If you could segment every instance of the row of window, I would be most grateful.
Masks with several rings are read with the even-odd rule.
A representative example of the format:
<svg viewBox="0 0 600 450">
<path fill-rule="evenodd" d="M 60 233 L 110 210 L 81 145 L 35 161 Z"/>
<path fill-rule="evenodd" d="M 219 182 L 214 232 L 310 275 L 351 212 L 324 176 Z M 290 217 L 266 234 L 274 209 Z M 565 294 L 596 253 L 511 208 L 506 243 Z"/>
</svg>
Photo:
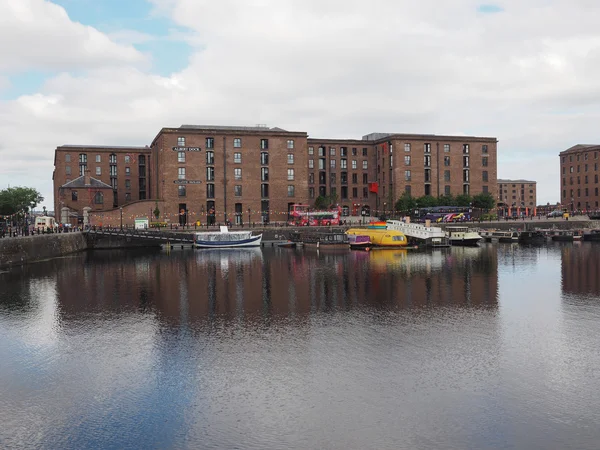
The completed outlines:
<svg viewBox="0 0 600 450">
<path fill-rule="evenodd" d="M 325 185 L 318 188 L 318 192 L 314 187 L 309 187 L 309 198 L 314 199 L 317 191 L 320 196 L 326 196 L 327 194 Z M 340 196 L 342 200 L 348 199 L 349 190 L 347 186 L 342 186 L 340 192 Z M 367 186 L 362 189 L 362 199 L 368 199 L 369 193 Z M 351 198 L 358 199 L 358 188 L 354 187 L 351 192 L 352 194 Z M 337 191 L 335 187 L 330 187 L 330 195 L 337 195 Z"/>
<path fill-rule="evenodd" d="M 340 157 L 348 157 L 348 147 L 340 147 Z M 322 157 L 326 157 L 326 147 L 318 147 L 318 156 Z M 330 146 L 329 151 L 330 156 L 336 156 L 336 148 Z M 358 156 L 358 148 L 352 148 L 351 152 L 352 156 Z M 368 148 L 362 148 L 362 156 L 364 157 L 368 156 Z M 308 148 L 308 155 L 314 155 L 314 147 L 310 146 Z"/>
<path fill-rule="evenodd" d="M 213 137 L 206 137 L 205 140 L 205 149 L 214 149 L 214 142 L 215 142 Z M 242 138 L 233 138 L 233 148 L 242 148 Z M 186 137 L 177 137 L 177 145 L 180 147 L 186 147 Z M 260 149 L 269 149 L 268 139 L 260 139 Z M 295 147 L 294 140 L 289 139 L 286 144 L 287 149 L 294 149 Z"/>
<path fill-rule="evenodd" d="M 594 195 L 597 196 L 599 195 L 599 188 L 595 186 L 594 191 Z M 589 192 L 590 192 L 588 188 L 584 188 L 584 196 L 589 196 Z M 574 190 L 570 188 L 570 197 L 573 198 L 574 196 Z M 577 197 L 581 197 L 581 189 L 577 189 Z M 562 197 L 566 199 L 566 189 L 561 192 L 563 193 Z M 596 201 L 596 207 L 597 205 L 598 201 L 597 203 Z"/>
<path fill-rule="evenodd" d="M 215 198 L 215 184 L 207 184 L 207 198 Z M 261 187 L 261 198 L 268 198 L 269 194 L 268 185 L 264 184 Z M 242 185 L 234 185 L 234 197 L 242 197 Z M 295 185 L 287 185 L 287 197 L 295 197 Z M 186 186 L 178 186 L 178 197 L 184 197 L 187 195 L 187 191 Z"/>
<path fill-rule="evenodd" d="M 215 181 L 215 167 L 206 167 L 206 181 Z M 263 167 L 261 170 L 261 181 L 269 181 L 269 168 Z M 178 167 L 178 179 L 182 180 L 186 179 L 186 167 Z M 234 180 L 242 180 L 242 168 L 234 168 Z M 295 169 L 287 169 L 287 180 L 291 181 L 295 179 Z"/>
<path fill-rule="evenodd" d="M 596 173 L 596 175 L 594 175 L 594 183 L 596 183 L 596 185 L 599 181 L 599 177 Z M 589 176 L 585 175 L 584 180 L 584 184 L 588 184 L 588 177 Z M 573 179 L 573 177 L 570 177 L 569 182 L 570 186 L 574 184 Z M 581 184 L 581 180 L 580 176 L 577 176 L 577 184 Z M 566 178 L 562 178 L 562 184 L 564 185 L 568 184 L 566 182 Z"/>
<path fill-rule="evenodd" d="M 319 172 L 319 184 L 326 184 L 326 178 L 327 172 Z M 340 178 L 341 184 L 347 184 L 348 176 L 347 172 L 340 172 Z M 336 184 L 337 177 L 335 173 L 330 173 L 329 176 L 330 184 Z M 315 173 L 309 173 L 308 184 L 315 184 Z M 358 184 L 358 174 L 354 173 L 350 175 L 352 175 L 352 184 Z M 368 184 L 368 174 L 362 174 L 362 180 L 363 184 Z"/>
<path fill-rule="evenodd" d="M 325 170 L 326 164 L 326 159 L 321 157 L 318 161 L 318 170 Z M 348 169 L 347 159 L 340 159 L 340 169 Z M 330 162 L 330 169 L 336 169 L 337 165 L 337 160 L 332 159 Z M 314 159 L 308 159 L 308 169 L 314 169 Z M 368 161 L 364 160 L 362 162 L 362 170 L 368 170 Z M 351 160 L 351 169 L 357 169 L 357 160 Z"/>
<path fill-rule="evenodd" d="M 116 166 L 110 166 L 109 173 L 111 177 L 117 177 L 117 171 Z M 83 164 L 79 166 L 79 176 L 83 176 L 85 171 L 87 169 L 87 165 Z M 95 175 L 99 176 L 102 175 L 102 169 L 99 165 L 95 169 Z M 71 175 L 72 173 L 71 166 L 65 166 L 65 175 Z M 131 167 L 125 167 L 125 175 L 127 176 L 131 175 Z M 144 170 L 144 175 L 140 174 L 142 177 L 146 175 Z"/>
<path fill-rule="evenodd" d="M 574 166 L 570 166 L 569 169 L 569 173 L 574 173 Z M 594 163 L 594 171 L 597 171 L 598 169 L 598 163 Z M 581 166 L 579 165 L 577 165 L 577 173 L 580 173 L 581 171 Z M 588 164 L 585 164 L 584 167 L 584 171 L 587 172 L 588 172 Z M 562 170 L 562 174 L 564 175 L 566 170 L 566 167 L 563 166 Z"/>
<path fill-rule="evenodd" d="M 102 205 L 104 202 L 104 197 L 102 192 L 97 192 L 94 196 L 94 204 Z M 71 192 L 71 199 L 74 203 L 78 201 L 78 191 L 74 190 L 72 191 Z M 131 201 L 131 193 L 125 193 L 125 201 Z"/>
<path fill-rule="evenodd" d="M 470 153 L 470 144 L 462 144 L 462 153 L 466 154 Z M 423 143 L 424 153 L 431 153 L 431 143 Z M 410 143 L 404 143 L 404 152 L 411 152 L 412 147 Z M 451 149 L 450 144 L 443 144 L 443 149 L 444 153 L 450 153 Z M 482 153 L 488 153 L 488 144 L 483 144 L 481 148 Z"/>
<path fill-rule="evenodd" d="M 583 160 L 588 160 L 588 153 L 584 153 L 583 156 Z M 598 152 L 596 151 L 594 151 L 594 159 L 598 159 Z M 569 162 L 573 162 L 573 155 L 569 155 Z M 577 154 L 576 157 L 576 161 L 580 161 L 580 154 Z M 566 163 L 566 156 L 563 156 L 562 159 L 562 163 Z"/>
<path fill-rule="evenodd" d="M 463 182 L 470 182 L 470 171 L 467 169 L 463 169 Z M 424 175 L 424 182 L 431 182 L 432 180 L 431 174 L 431 170 L 425 170 Z M 404 177 L 405 181 L 412 181 L 412 174 L 411 170 L 405 170 Z M 444 181 L 448 182 L 451 181 L 451 170 L 444 170 Z M 482 182 L 488 182 L 489 178 L 488 171 L 482 171 Z"/>
<path fill-rule="evenodd" d="M 214 165 L 215 163 L 214 152 L 210 151 L 206 151 L 206 165 Z M 261 165 L 269 165 L 269 154 L 265 152 L 262 152 L 260 157 L 261 159 Z M 178 151 L 178 163 L 186 163 L 186 151 Z M 233 157 L 234 163 L 242 163 L 242 153 L 238 152 L 234 152 Z M 287 153 L 287 164 L 294 164 L 294 153 Z"/>
<path fill-rule="evenodd" d="M 431 167 L 431 155 L 424 155 L 424 167 Z M 463 167 L 470 167 L 470 156 L 463 156 Z M 405 155 L 404 162 L 405 166 L 411 166 L 411 155 Z M 444 159 L 443 164 L 447 167 L 451 165 L 451 161 L 450 156 L 445 156 Z M 483 156 L 482 159 L 482 166 L 487 168 L 488 164 L 488 156 Z"/>
<path fill-rule="evenodd" d="M 82 152 L 79 156 L 79 164 L 87 164 L 88 160 L 88 155 Z M 117 164 L 117 154 L 109 154 L 109 164 Z M 124 163 L 131 163 L 133 159 L 130 155 L 124 155 Z M 145 165 L 145 155 L 139 155 L 138 159 L 140 165 Z M 95 157 L 95 163 L 102 163 L 102 155 L 98 154 Z M 71 154 L 65 154 L 65 162 L 70 164 L 71 160 Z"/>
</svg>

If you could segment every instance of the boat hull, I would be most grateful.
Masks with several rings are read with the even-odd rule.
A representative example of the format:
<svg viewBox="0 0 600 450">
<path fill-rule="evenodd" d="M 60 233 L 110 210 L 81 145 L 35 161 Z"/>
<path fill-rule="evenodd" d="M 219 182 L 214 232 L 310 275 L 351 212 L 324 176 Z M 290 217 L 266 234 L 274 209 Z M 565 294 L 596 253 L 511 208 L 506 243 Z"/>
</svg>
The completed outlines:
<svg viewBox="0 0 600 450">
<path fill-rule="evenodd" d="M 454 246 L 477 246 L 481 239 L 482 238 L 450 238 L 449 240 L 451 245 Z"/>
<path fill-rule="evenodd" d="M 196 240 L 193 245 L 197 248 L 237 248 L 256 247 L 260 247 L 262 238 L 262 234 L 260 235 L 251 237 L 250 239 L 246 239 L 237 241 L 202 241 Z"/>
</svg>

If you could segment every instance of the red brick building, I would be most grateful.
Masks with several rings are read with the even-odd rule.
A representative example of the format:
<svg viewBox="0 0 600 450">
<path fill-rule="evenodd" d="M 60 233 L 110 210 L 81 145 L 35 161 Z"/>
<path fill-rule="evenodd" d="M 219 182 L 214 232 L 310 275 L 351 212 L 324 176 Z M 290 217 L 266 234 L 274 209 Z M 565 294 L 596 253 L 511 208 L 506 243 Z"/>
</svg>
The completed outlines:
<svg viewBox="0 0 600 450">
<path fill-rule="evenodd" d="M 414 197 L 467 194 L 473 195 L 483 192 L 497 193 L 497 142 L 496 138 L 381 133 L 372 133 L 359 140 L 308 138 L 307 133 L 263 126 L 249 127 L 183 125 L 177 128 L 162 128 L 148 147 L 61 146 L 56 149 L 54 174 L 55 212 L 66 206 L 82 216 L 82 203 L 66 200 L 64 185 L 78 177 L 88 168 L 95 179 L 112 187 L 114 192 L 112 202 L 104 197 L 105 210 L 124 207 L 132 210 L 125 213 L 126 223 L 132 222 L 131 218 L 153 208 L 147 200 L 161 200 L 160 221 L 180 224 L 211 221 L 222 222 L 228 220 L 235 224 L 286 221 L 289 206 L 294 203 L 313 204 L 318 196 L 335 196 L 345 215 L 379 214 L 393 210 L 395 202 L 406 191 Z"/>
<path fill-rule="evenodd" d="M 564 151 L 559 154 L 560 161 L 561 183 L 561 203 L 563 207 L 567 208 L 571 211 L 579 210 L 588 211 L 598 210 L 600 198 L 599 191 L 599 159 L 600 145 L 583 145 L 579 144 L 572 147 Z"/>
<path fill-rule="evenodd" d="M 503 179 L 498 179 L 498 195 L 497 199 L 499 215 L 506 216 L 534 215 L 536 211 L 537 197 L 536 181 L 520 179 L 513 180 Z"/>
</svg>

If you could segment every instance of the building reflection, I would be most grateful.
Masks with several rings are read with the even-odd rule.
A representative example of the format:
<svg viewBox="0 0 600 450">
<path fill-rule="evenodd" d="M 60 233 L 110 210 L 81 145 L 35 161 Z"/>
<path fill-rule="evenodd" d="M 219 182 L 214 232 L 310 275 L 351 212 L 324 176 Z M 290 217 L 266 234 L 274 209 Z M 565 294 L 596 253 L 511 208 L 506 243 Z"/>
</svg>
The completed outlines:
<svg viewBox="0 0 600 450">
<path fill-rule="evenodd" d="M 573 244 L 569 243 L 560 246 L 561 257 L 562 290 L 564 294 L 585 294 L 600 295 L 600 279 L 598 275 L 600 268 L 600 253 L 598 243 L 590 242 Z"/>
<path fill-rule="evenodd" d="M 66 318 L 72 315 L 103 311 L 146 313 L 158 315 L 161 321 L 180 323 L 199 320 L 297 318 L 307 317 L 314 313 L 365 307 L 396 309 L 433 306 L 496 307 L 498 290 L 497 253 L 493 247 L 459 248 L 423 253 L 400 250 L 377 250 L 370 252 L 337 252 L 279 249 L 179 251 L 137 254 L 130 252 L 93 253 L 81 264 L 65 267 L 57 273 L 57 296 L 61 313 Z"/>
</svg>

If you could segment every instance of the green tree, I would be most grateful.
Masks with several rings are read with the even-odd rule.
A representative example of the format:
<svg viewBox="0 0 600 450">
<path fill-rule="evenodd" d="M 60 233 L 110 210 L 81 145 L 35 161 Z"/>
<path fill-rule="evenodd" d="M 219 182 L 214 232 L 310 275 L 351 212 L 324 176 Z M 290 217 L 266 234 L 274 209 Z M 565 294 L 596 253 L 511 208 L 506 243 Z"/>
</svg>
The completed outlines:
<svg viewBox="0 0 600 450">
<path fill-rule="evenodd" d="M 416 202 L 419 208 L 432 207 L 437 206 L 438 204 L 438 199 L 430 195 L 426 195 L 416 199 Z"/>
<path fill-rule="evenodd" d="M 443 195 L 439 197 L 438 198 L 438 206 L 454 206 L 456 205 L 456 201 L 455 197 L 450 194 L 448 195 Z"/>
<path fill-rule="evenodd" d="M 456 195 L 455 203 L 456 201 L 456 206 L 462 206 L 464 207 L 469 206 L 472 202 L 472 197 L 467 194 L 462 194 L 457 196 Z"/>
<path fill-rule="evenodd" d="M 404 192 L 397 201 L 395 205 L 395 210 L 399 212 L 408 213 L 412 212 L 412 211 L 416 206 L 416 201 L 411 196 L 409 192 Z"/>
<path fill-rule="evenodd" d="M 473 207 L 479 208 L 483 210 L 488 211 L 496 206 L 496 202 L 494 198 L 491 194 L 487 193 L 480 193 L 482 194 L 475 195 L 472 200 L 473 200 Z"/>
<path fill-rule="evenodd" d="M 45 199 L 35 188 L 21 187 L 11 187 L 0 191 L 0 214 L 5 215 L 10 215 L 20 212 L 27 213 L 30 209 L 34 208 Z"/>
<path fill-rule="evenodd" d="M 160 215 L 160 210 L 157 203 L 156 204 L 155 208 L 153 212 L 153 213 L 156 219 L 157 221 Z"/>
<path fill-rule="evenodd" d="M 322 196 L 320 195 L 315 199 L 314 206 L 317 209 L 324 209 L 328 206 L 329 202 L 328 198 L 326 196 Z"/>
</svg>

